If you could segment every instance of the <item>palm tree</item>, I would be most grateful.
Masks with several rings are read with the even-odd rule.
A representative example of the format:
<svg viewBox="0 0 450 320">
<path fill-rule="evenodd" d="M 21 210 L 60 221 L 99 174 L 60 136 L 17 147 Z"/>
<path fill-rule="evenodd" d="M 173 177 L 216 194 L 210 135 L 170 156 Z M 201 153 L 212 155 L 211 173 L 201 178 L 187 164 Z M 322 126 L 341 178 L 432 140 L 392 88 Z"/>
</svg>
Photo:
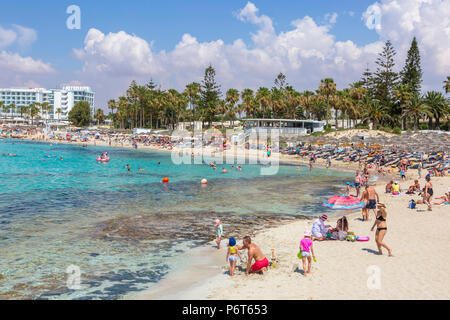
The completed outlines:
<svg viewBox="0 0 450 320">
<path fill-rule="evenodd" d="M 112 100 L 109 100 L 107 104 L 108 104 L 108 109 L 110 109 L 113 114 L 114 112 L 114 110 L 117 109 L 116 101 L 114 99 L 110 99 Z"/>
<path fill-rule="evenodd" d="M 429 129 L 431 130 L 440 128 L 440 118 L 448 116 L 450 113 L 448 100 L 439 92 L 431 91 L 426 94 L 424 103 L 429 107 L 430 114 L 429 115 Z M 435 125 L 433 128 L 433 116 L 435 120 Z"/>
<path fill-rule="evenodd" d="M 97 125 L 101 125 L 99 124 L 104 122 L 105 117 L 104 113 L 102 109 L 97 109 L 94 115 L 94 117 L 97 121 Z"/>
<path fill-rule="evenodd" d="M 262 119 L 263 117 L 264 119 L 267 114 L 267 113 L 271 114 L 270 105 L 271 107 L 271 93 L 269 89 L 265 87 L 261 87 L 257 90 L 256 95 L 256 100 L 258 103 L 260 107 L 260 111 L 262 115 Z"/>
<path fill-rule="evenodd" d="M 326 79 L 322 79 L 320 84 L 319 85 L 319 93 L 326 97 L 327 110 L 326 121 L 326 125 L 328 125 L 329 119 L 329 111 L 330 113 L 329 106 L 329 101 L 330 97 L 334 95 L 336 91 L 336 84 L 335 84 L 333 79 L 331 78 L 324 78 Z"/>
<path fill-rule="evenodd" d="M 193 111 L 193 129 L 195 125 L 195 117 L 196 105 L 198 102 L 199 98 L 199 94 L 201 91 L 201 86 L 200 84 L 196 82 L 189 83 L 191 84 L 186 85 L 185 91 L 184 91 L 189 101 L 189 106 Z"/>
<path fill-rule="evenodd" d="M 226 92 L 226 96 L 225 100 L 227 103 L 227 107 L 228 115 L 232 120 L 232 126 L 234 126 L 234 120 L 236 117 L 236 104 L 239 100 L 240 99 L 239 95 L 239 91 L 236 89 L 231 88 Z"/>
<path fill-rule="evenodd" d="M 415 131 L 418 129 L 419 119 L 423 117 L 424 116 L 429 116 L 433 113 L 431 113 L 431 109 L 424 101 L 419 95 L 415 94 L 414 93 L 407 103 L 406 106 L 403 111 L 403 118 L 407 119 L 408 117 L 412 118 L 413 122 L 413 128 Z"/>
<path fill-rule="evenodd" d="M 60 119 L 60 115 L 63 113 L 61 108 L 57 108 L 56 113 L 58 116 L 58 122 Z"/>
<path fill-rule="evenodd" d="M 19 107 L 19 112 L 22 119 L 23 117 L 23 115 L 28 113 L 29 107 L 30 106 L 23 106 L 25 105 Z"/>
<path fill-rule="evenodd" d="M 445 93 L 450 93 L 450 76 L 447 76 L 447 78 L 444 82 L 444 87 L 443 87 L 445 91 Z"/>
<path fill-rule="evenodd" d="M 362 116 L 364 121 L 369 120 L 373 123 L 373 129 L 378 129 L 378 124 L 382 124 L 384 120 L 388 120 L 392 118 L 389 114 L 389 107 L 382 105 L 378 99 L 371 99 L 368 95 L 363 99 L 363 103 L 364 111 Z"/>
<path fill-rule="evenodd" d="M 394 95 L 400 107 L 401 111 L 401 126 L 403 131 L 405 128 L 405 123 L 406 119 L 405 117 L 406 113 L 404 112 L 406 107 L 407 109 L 409 104 L 413 96 L 413 94 L 411 88 L 407 85 L 400 84 L 394 91 Z"/>
<path fill-rule="evenodd" d="M 36 103 L 32 103 L 34 104 L 30 104 L 29 109 L 29 115 L 32 120 L 32 125 L 34 125 L 34 118 L 39 115 L 40 110 Z"/>
<path fill-rule="evenodd" d="M 254 114 L 256 106 L 256 101 L 253 90 L 246 88 L 241 92 L 242 106 L 243 110 L 246 114 L 247 117 L 251 117 Z"/>
</svg>

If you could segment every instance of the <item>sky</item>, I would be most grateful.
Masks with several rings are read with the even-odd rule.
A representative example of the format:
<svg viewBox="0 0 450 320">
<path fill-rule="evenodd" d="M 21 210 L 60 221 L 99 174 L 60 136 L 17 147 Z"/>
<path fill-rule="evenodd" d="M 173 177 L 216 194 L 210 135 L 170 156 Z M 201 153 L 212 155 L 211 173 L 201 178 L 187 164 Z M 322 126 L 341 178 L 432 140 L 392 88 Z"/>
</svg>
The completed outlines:
<svg viewBox="0 0 450 320">
<path fill-rule="evenodd" d="M 172 88 L 182 91 L 187 83 L 202 80 L 205 68 L 211 63 L 216 70 L 217 79 L 224 91 L 230 88 L 257 88 L 261 86 L 271 87 L 276 76 L 281 72 L 286 74 L 288 83 L 300 91 L 317 89 L 320 79 L 332 77 L 340 90 L 359 79 L 365 68 L 375 69 L 374 63 L 386 40 L 391 40 L 396 50 L 397 72 L 401 69 L 413 37 L 417 37 L 422 60 L 423 78 L 423 90 L 442 90 L 442 82 L 450 73 L 450 0 L 351 0 L 329 1 L 289 0 L 267 1 L 210 0 L 122 1 L 47 0 L 43 1 L 16 0 L 2 3 L 0 14 L 0 87 L 42 87 L 55 88 L 65 84 L 90 86 L 96 93 L 96 107 L 105 107 L 108 100 L 123 95 L 132 80 L 142 84 L 152 79 L 165 89 Z M 80 28 L 67 28 L 67 21 L 74 11 L 66 12 L 70 5 L 76 5 L 80 11 Z"/>
</svg>

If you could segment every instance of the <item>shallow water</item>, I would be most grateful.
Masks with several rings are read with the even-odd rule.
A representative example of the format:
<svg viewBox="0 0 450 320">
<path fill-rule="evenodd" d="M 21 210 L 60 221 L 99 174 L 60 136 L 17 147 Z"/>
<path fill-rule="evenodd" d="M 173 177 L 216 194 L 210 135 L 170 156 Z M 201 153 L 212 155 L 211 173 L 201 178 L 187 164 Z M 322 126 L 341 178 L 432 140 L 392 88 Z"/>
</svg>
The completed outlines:
<svg viewBox="0 0 450 320">
<path fill-rule="evenodd" d="M 151 151 L 98 147 L 84 147 L 60 144 L 49 144 L 9 140 L 0 140 L 0 153 L 15 153 L 18 157 L 0 156 L 0 298 L 77 299 L 117 299 L 131 292 L 142 290 L 157 282 L 169 272 L 184 263 L 181 253 L 214 238 L 214 218 L 219 217 L 223 220 L 225 236 L 234 236 L 281 218 L 317 215 L 317 211 L 323 211 L 322 201 L 341 190 L 348 173 L 315 169 L 311 174 L 305 166 L 298 172 L 295 166 L 281 166 L 275 176 L 261 176 L 258 165 L 244 165 L 241 172 L 231 169 L 231 165 L 223 165 L 230 172 L 224 175 L 219 168 L 216 172 L 206 165 L 173 165 L 170 154 Z M 79 267 L 81 274 L 81 289 L 75 290 L 67 288 L 67 267 L 73 265 Z M 95 159 L 102 151 L 108 151 L 112 161 L 106 164 L 96 163 Z M 165 185 L 160 182 L 166 176 L 170 178 L 170 183 Z M 204 178 L 208 179 L 208 186 L 202 186 L 199 181 Z M 125 165 L 130 164 L 131 172 L 126 171 Z"/>
</svg>

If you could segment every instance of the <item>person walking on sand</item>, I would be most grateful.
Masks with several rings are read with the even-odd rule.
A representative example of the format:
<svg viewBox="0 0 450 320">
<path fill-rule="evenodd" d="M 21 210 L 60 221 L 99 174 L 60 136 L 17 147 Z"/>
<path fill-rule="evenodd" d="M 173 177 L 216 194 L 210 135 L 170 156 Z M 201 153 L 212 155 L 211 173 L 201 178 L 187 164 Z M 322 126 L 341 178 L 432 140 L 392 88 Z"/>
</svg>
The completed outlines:
<svg viewBox="0 0 450 320">
<path fill-rule="evenodd" d="M 426 178 L 425 191 L 424 189 L 423 197 L 424 203 L 427 204 L 428 208 L 428 211 L 432 211 L 432 203 L 433 191 L 433 187 L 431 181 L 431 179 L 429 175 L 427 175 Z"/>
<path fill-rule="evenodd" d="M 215 220 L 216 234 L 216 241 L 215 239 L 217 246 L 218 251 L 221 247 L 220 248 L 221 242 L 221 238 L 223 234 L 223 227 L 221 221 L 218 219 Z"/>
<path fill-rule="evenodd" d="M 387 213 L 385 209 L 387 207 L 383 204 L 378 202 L 378 210 L 377 212 L 375 221 L 373 226 L 372 226 L 371 230 L 372 232 L 376 225 L 377 229 L 375 235 L 375 241 L 377 245 L 378 249 L 380 255 L 382 255 L 382 247 L 386 248 L 388 251 L 389 256 L 392 256 L 392 251 L 383 241 L 384 238 L 387 232 L 387 225 L 386 223 Z"/>
<path fill-rule="evenodd" d="M 253 273 L 267 271 L 267 267 L 269 266 L 269 262 L 260 249 L 256 244 L 252 243 L 251 239 L 248 235 L 243 238 L 243 246 L 238 247 L 238 250 L 243 250 L 248 249 L 248 259 L 246 271 L 246 277 L 249 273 Z M 255 262 L 253 265 L 251 263 L 254 258 Z"/>
<path fill-rule="evenodd" d="M 359 169 L 358 171 L 357 169 L 356 174 L 354 181 L 354 185 L 356 190 L 356 197 L 359 197 L 360 193 L 360 189 L 362 180 Z"/>
<path fill-rule="evenodd" d="M 371 210 L 373 210 L 375 217 L 376 215 L 376 205 L 378 201 L 379 203 L 379 196 L 375 189 L 372 185 L 366 185 L 366 187 L 365 188 L 368 194 L 367 196 L 368 202 L 366 206 L 367 210 L 367 216 L 369 216 L 370 209 Z"/>
<path fill-rule="evenodd" d="M 305 276 L 309 274 L 311 274 L 311 263 L 312 257 L 315 261 L 315 256 L 313 246 L 313 241 L 311 240 L 311 236 L 312 236 L 310 231 L 305 231 L 304 234 L 304 238 L 300 241 L 299 250 L 300 255 L 301 255 L 304 273 Z M 306 260 L 308 260 L 308 268 L 306 268 Z"/>
<path fill-rule="evenodd" d="M 226 261 L 229 261 L 230 265 L 230 276 L 234 278 L 234 274 L 236 266 L 238 256 L 241 261 L 243 259 L 242 258 L 238 249 L 236 245 L 236 241 L 234 238 L 230 238 L 229 240 L 227 253 L 226 257 Z"/>
</svg>

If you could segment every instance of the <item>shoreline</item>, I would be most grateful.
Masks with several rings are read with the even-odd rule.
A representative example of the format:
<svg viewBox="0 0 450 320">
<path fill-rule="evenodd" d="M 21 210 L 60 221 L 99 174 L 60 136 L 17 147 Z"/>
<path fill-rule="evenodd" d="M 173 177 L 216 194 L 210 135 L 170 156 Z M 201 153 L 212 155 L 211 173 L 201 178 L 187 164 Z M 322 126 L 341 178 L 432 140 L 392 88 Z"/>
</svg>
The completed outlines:
<svg viewBox="0 0 450 320">
<path fill-rule="evenodd" d="M 279 292 L 276 285 L 274 295 L 268 296 L 266 289 L 259 292 L 259 288 L 264 288 L 264 278 L 268 278 L 269 282 L 281 282 L 287 285 L 298 276 L 304 277 L 297 271 L 293 271 L 292 265 L 299 262 L 292 259 L 295 245 L 299 236 L 305 228 L 310 228 L 313 220 L 296 220 L 267 228 L 255 236 L 255 241 L 267 256 L 270 252 L 270 247 L 267 243 L 280 241 L 280 236 L 291 235 L 296 231 L 295 240 L 285 238 L 284 242 L 289 243 L 289 251 L 284 249 L 276 250 L 276 254 L 280 257 L 280 267 L 269 271 L 268 275 L 263 276 L 253 275 L 247 279 L 241 279 L 238 271 L 236 279 L 231 279 L 222 272 L 217 272 L 225 263 L 225 253 L 223 249 L 219 252 L 209 244 L 204 246 L 200 250 L 213 250 L 215 258 L 209 257 L 205 260 L 190 264 L 187 269 L 177 270 L 171 272 L 152 289 L 125 295 L 122 299 L 210 299 L 214 300 L 221 299 L 233 299 L 235 289 L 247 299 L 334 299 L 328 294 L 320 294 L 313 290 L 310 295 L 293 296 Z M 379 258 L 370 251 L 377 250 L 372 238 L 369 243 L 351 243 L 336 241 L 329 241 L 317 244 L 320 246 L 324 245 L 327 253 L 331 254 L 338 249 L 336 245 L 349 246 L 363 246 L 368 247 L 365 253 Z M 442 299 L 448 299 L 448 292 L 439 287 L 440 297 L 434 294 L 420 295 L 416 291 L 415 295 L 411 295 L 411 299 L 431 298 Z M 348 297 L 352 299 L 383 299 L 383 296 L 373 295 L 371 291 L 368 295 L 362 295 L 361 290 L 354 294 L 350 293 Z M 445 187 L 449 187 L 449 177 L 433 178 L 433 182 L 443 182 L 444 186 L 436 186 L 435 195 L 440 196 Z M 359 228 L 365 224 L 369 229 L 373 221 L 373 216 L 369 226 L 365 223 L 358 221 L 358 212 L 348 215 L 351 228 L 355 225 Z M 392 196 L 385 196 L 381 178 L 376 182 L 376 188 L 380 195 L 381 201 L 387 204 Z M 388 207 L 388 219 L 399 211 L 403 216 L 408 209 L 400 209 L 406 207 L 403 200 L 403 207 L 399 207 L 398 202 L 396 208 Z M 280 164 L 295 165 L 308 165 L 297 158 L 296 161 L 279 162 Z M 140 150 L 147 150 L 161 152 L 167 152 L 172 151 L 159 148 L 141 147 Z M 402 299 L 406 297 L 389 292 L 387 299 Z M 314 273 L 308 280 L 307 285 L 316 290 L 314 278 Z M 347 171 L 352 171 L 352 168 L 342 168 L 333 165 L 330 170 Z M 64 142 L 57 141 L 33 140 L 38 143 L 55 144 Z M 445 206 L 435 207 L 432 213 L 445 211 Z M 331 279 L 318 276 L 322 286 L 326 284 L 325 280 L 332 281 Z M 103 146 L 134 149 L 130 146 L 112 146 L 95 144 L 99 147 Z M 389 243 L 389 232 L 386 237 L 386 241 L 393 249 L 396 256 L 396 247 Z M 318 253 L 318 262 L 317 266 L 321 267 L 322 259 L 322 253 Z M 416 170 L 411 170 L 407 173 L 409 178 L 416 174 Z M 404 189 L 412 180 L 408 178 L 408 182 L 400 182 Z M 358 278 L 367 278 L 367 274 L 359 272 Z M 439 230 L 445 230 L 444 226 L 448 227 L 448 220 L 447 223 L 439 226 Z M 280 275 L 280 271 L 286 272 L 289 281 L 286 281 L 286 276 Z M 398 200 L 410 199 L 408 195 L 404 195 Z M 336 218 L 330 218 L 331 225 L 335 224 Z M 84 143 L 72 143 L 68 142 L 64 144 L 81 145 Z M 331 260 L 335 261 L 340 258 L 334 255 Z M 443 253 L 434 250 L 433 253 L 438 255 Z M 344 270 L 352 267 L 345 264 Z M 392 175 L 387 175 L 385 179 L 391 179 Z M 216 263 L 222 258 L 221 266 Z M 442 261 L 448 261 L 448 257 L 444 257 Z M 207 272 L 195 272 L 199 270 L 207 270 Z M 195 256 L 201 258 L 205 253 Z M 313 264 L 313 273 L 315 270 L 316 264 Z M 345 287 L 346 295 L 349 291 Z M 190 275 L 188 278 L 186 282 L 186 275 Z M 314 166 L 320 168 L 320 164 Z M 390 219 L 387 226 L 390 227 Z M 294 243 L 293 247 L 290 242 Z"/>
<path fill-rule="evenodd" d="M 350 230 L 360 235 L 369 235 L 369 242 L 327 241 L 320 242 L 314 241 L 317 263 L 313 262 L 312 269 L 313 274 L 306 277 L 302 274 L 302 266 L 296 255 L 303 230 L 312 228 L 312 220 L 293 221 L 266 229 L 253 238 L 268 258 L 270 249 L 274 247 L 279 263 L 274 269 L 270 269 L 263 275 L 254 274 L 244 278 L 242 269 L 236 268 L 236 276 L 232 280 L 223 268 L 225 261 L 219 265 L 209 264 L 210 268 L 222 269 L 222 271 L 194 281 L 188 286 L 173 286 L 180 274 L 173 278 L 168 276 L 163 284 L 163 288 L 171 287 L 170 294 L 157 297 L 158 291 L 148 290 L 126 298 L 139 300 L 154 299 L 233 300 L 238 296 L 243 299 L 272 300 L 282 299 L 291 300 L 342 299 L 357 300 L 446 299 L 450 298 L 448 287 L 450 280 L 446 267 L 450 261 L 448 254 L 450 247 L 450 235 L 446 231 L 450 226 L 448 216 L 442 219 L 442 215 L 448 213 L 448 207 L 433 205 L 433 211 L 428 212 L 425 205 L 418 205 L 416 209 L 407 209 L 406 205 L 410 199 L 419 197 L 406 195 L 395 196 L 384 193 L 384 185 L 378 183 L 375 187 L 380 196 L 380 201 L 386 204 L 388 212 L 388 232 L 385 237 L 385 241 L 393 250 L 393 257 L 388 257 L 385 250 L 383 256 L 378 256 L 373 233 L 370 229 L 374 221 L 373 212 L 369 216 L 370 222 L 363 222 L 360 216 L 360 211 L 346 215 L 349 221 Z M 433 179 L 435 192 L 440 195 L 450 187 L 450 176 Z M 373 270 L 378 270 L 380 277 L 379 286 L 370 286 L 370 276 L 375 274 Z M 217 257 L 218 251 L 210 246 L 209 253 Z M 334 226 L 338 219 L 332 218 L 326 222 Z M 413 182 L 413 178 L 401 183 L 406 186 Z M 430 270 L 434 272 L 423 277 L 424 270 Z M 226 252 L 223 247 L 220 255 L 224 259 Z M 417 225 L 422 226 L 417 231 Z"/>
</svg>

